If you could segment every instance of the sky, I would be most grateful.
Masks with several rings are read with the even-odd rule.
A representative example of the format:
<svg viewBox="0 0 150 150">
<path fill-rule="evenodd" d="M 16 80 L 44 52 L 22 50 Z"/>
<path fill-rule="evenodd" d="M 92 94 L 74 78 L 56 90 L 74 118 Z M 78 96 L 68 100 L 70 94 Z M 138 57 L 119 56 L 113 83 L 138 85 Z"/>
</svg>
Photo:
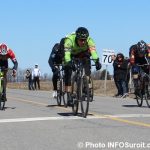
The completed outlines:
<svg viewBox="0 0 150 150">
<path fill-rule="evenodd" d="M 19 64 L 19 68 L 24 69 L 29 68 L 33 68 L 35 64 L 38 64 L 43 74 L 46 73 L 50 74 L 51 70 L 48 64 L 48 60 L 51 50 L 55 43 L 60 41 L 61 38 L 70 33 L 74 32 L 77 28 L 81 26 L 86 27 L 89 31 L 90 35 L 96 43 L 96 47 L 99 57 L 102 58 L 103 49 L 113 49 L 116 53 L 121 52 L 128 57 L 129 47 L 134 44 L 141 40 L 143 40 L 148 43 L 150 43 L 150 0 L 71 0 L 11 0 L 0 0 L 0 20 L 0 43 L 5 43 L 14 51 Z M 110 72 L 112 71 L 112 66 L 109 66 Z M 11 61 L 9 63 L 12 67 Z M 102 68 L 105 68 L 104 64 Z"/>
</svg>

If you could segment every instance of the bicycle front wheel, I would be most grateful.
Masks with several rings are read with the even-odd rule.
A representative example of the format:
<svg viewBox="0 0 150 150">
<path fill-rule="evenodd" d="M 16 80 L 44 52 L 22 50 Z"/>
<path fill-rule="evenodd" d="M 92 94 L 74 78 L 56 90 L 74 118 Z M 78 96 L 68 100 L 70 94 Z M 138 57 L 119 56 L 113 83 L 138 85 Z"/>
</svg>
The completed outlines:
<svg viewBox="0 0 150 150">
<path fill-rule="evenodd" d="M 136 94 L 136 100 L 139 107 L 141 107 L 143 103 L 143 97 L 142 90 L 139 89 L 138 92 L 136 92 L 135 96 Z"/>
<path fill-rule="evenodd" d="M 61 85 L 62 83 L 60 79 L 57 81 L 57 105 L 60 106 L 61 106 L 61 102 L 62 96 L 61 97 L 62 93 L 62 86 Z"/>
<path fill-rule="evenodd" d="M 81 90 L 80 88 L 81 92 L 80 90 L 81 94 L 80 92 L 81 96 L 80 94 L 81 104 L 81 109 L 82 115 L 85 119 L 88 113 L 89 107 L 90 96 L 89 95 L 89 84 L 88 86 L 89 83 L 87 77 L 88 76 L 84 76 L 81 80 Z"/>
<path fill-rule="evenodd" d="M 4 110 L 5 108 L 5 101 L 0 100 L 0 110 Z"/>
<path fill-rule="evenodd" d="M 2 98 L 2 95 L 4 87 L 4 80 L 2 79 L 0 79 L 0 110 L 4 110 L 5 108 L 5 99 Z"/>
<path fill-rule="evenodd" d="M 79 103 L 78 98 L 78 82 L 75 76 L 74 76 L 72 80 L 72 91 L 71 96 L 73 103 L 72 107 L 72 111 L 75 116 L 76 114 L 77 116 Z"/>
<path fill-rule="evenodd" d="M 89 79 L 89 90 L 90 102 L 94 101 L 93 100 L 94 93 L 93 80 L 91 76 Z"/>
</svg>

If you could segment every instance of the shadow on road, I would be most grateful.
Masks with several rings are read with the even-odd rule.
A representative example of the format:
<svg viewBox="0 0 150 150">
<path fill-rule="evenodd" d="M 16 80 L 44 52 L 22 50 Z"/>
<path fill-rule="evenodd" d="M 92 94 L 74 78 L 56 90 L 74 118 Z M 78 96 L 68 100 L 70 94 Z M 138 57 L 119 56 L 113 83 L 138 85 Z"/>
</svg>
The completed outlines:
<svg viewBox="0 0 150 150">
<path fill-rule="evenodd" d="M 121 105 L 124 107 L 131 107 L 131 108 L 135 107 L 140 108 L 138 105 Z M 148 106 L 146 106 L 141 106 L 141 108 L 144 108 Z"/>
</svg>

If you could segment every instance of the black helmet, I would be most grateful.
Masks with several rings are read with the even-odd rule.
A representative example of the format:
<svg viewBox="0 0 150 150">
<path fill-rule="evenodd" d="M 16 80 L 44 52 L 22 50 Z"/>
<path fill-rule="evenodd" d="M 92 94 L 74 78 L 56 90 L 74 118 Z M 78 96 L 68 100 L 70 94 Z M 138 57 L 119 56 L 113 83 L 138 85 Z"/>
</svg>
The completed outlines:
<svg viewBox="0 0 150 150">
<path fill-rule="evenodd" d="M 87 39 L 89 37 L 89 33 L 87 29 L 84 27 L 79 27 L 76 31 L 76 35 L 77 39 Z"/>
<path fill-rule="evenodd" d="M 147 48 L 147 44 L 142 40 L 138 42 L 137 45 L 138 49 L 141 51 L 145 51 Z"/>
<path fill-rule="evenodd" d="M 147 44 L 142 40 L 137 43 L 138 53 L 140 55 L 145 55 L 145 53 L 147 49 Z"/>
</svg>

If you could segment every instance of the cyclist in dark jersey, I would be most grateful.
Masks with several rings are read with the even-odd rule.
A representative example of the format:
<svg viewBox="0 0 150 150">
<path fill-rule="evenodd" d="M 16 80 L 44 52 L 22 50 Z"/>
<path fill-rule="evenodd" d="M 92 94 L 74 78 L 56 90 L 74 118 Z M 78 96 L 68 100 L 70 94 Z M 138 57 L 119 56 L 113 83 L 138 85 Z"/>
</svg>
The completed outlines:
<svg viewBox="0 0 150 150">
<path fill-rule="evenodd" d="M 60 42 L 60 43 L 57 43 L 56 43 L 52 49 L 48 62 L 50 67 L 51 67 L 53 74 L 52 78 L 53 86 L 53 98 L 56 98 L 57 96 L 57 81 L 59 77 L 58 74 L 58 66 L 56 65 L 61 64 L 62 64 L 63 55 L 61 49 L 60 51 L 61 47 L 61 44 L 59 44 L 62 42 L 63 38 L 62 38 Z"/>
<path fill-rule="evenodd" d="M 138 92 L 138 88 L 139 88 L 138 84 L 139 72 L 139 66 L 137 65 L 142 65 L 150 63 L 150 48 L 147 43 L 146 43 L 142 40 L 140 41 L 136 44 L 131 46 L 129 50 L 130 64 L 132 67 L 133 80 L 134 82 L 135 92 Z M 149 74 L 149 67 L 147 66 L 142 66 L 142 69 L 144 72 Z"/>
</svg>

